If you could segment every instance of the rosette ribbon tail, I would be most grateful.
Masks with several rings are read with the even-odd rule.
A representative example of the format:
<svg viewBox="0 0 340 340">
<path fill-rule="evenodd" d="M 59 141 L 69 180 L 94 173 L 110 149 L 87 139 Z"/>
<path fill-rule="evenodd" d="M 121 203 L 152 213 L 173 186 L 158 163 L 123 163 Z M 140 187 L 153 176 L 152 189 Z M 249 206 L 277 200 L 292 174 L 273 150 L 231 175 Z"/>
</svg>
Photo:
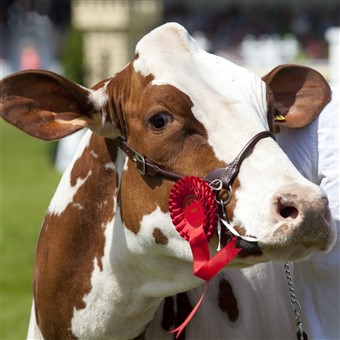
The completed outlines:
<svg viewBox="0 0 340 340">
<path fill-rule="evenodd" d="M 188 324 L 195 314 L 199 307 L 201 303 L 202 302 L 208 288 L 208 282 L 206 282 L 205 288 L 200 299 L 199 300 L 196 305 L 188 316 L 182 324 L 178 327 L 169 332 L 170 334 L 172 333 L 176 333 L 176 339 L 177 339 Z"/>
<path fill-rule="evenodd" d="M 208 250 L 208 258 L 204 261 L 198 261 L 201 259 L 201 255 L 197 245 L 193 245 L 190 239 L 190 245 L 192 250 L 194 261 L 194 275 L 208 282 L 211 279 L 224 267 L 242 250 L 236 247 L 236 242 L 237 238 L 233 237 L 231 241 L 214 256 L 210 259 L 209 249 L 206 240 L 205 243 Z M 196 258 L 198 258 L 197 262 L 196 263 Z"/>
<path fill-rule="evenodd" d="M 212 258 L 210 260 L 210 253 L 208 243 L 205 235 L 202 229 L 196 229 L 192 228 L 189 237 L 189 243 L 192 251 L 194 263 L 194 275 L 206 281 L 206 285 L 201 297 L 191 312 L 183 323 L 175 329 L 168 333 L 176 333 L 176 340 L 180 335 L 181 333 L 191 320 L 195 314 L 202 302 L 207 290 L 209 281 L 241 251 L 241 249 L 236 247 L 236 236 L 219 252 Z"/>
</svg>

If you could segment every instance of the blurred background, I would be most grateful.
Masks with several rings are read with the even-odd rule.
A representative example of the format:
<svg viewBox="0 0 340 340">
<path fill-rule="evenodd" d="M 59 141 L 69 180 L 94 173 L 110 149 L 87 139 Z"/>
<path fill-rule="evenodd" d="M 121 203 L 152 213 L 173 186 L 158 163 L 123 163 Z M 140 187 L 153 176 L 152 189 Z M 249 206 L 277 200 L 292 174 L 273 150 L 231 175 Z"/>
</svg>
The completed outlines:
<svg viewBox="0 0 340 340">
<path fill-rule="evenodd" d="M 296 63 L 310 66 L 320 71 L 333 86 L 339 86 L 339 66 L 340 4 L 339 0 L 259 1 L 228 0 L 224 1 L 127 0 L 123 1 L 83 0 L 1 0 L 0 23 L 0 76 L 3 77 L 18 70 L 42 68 L 56 72 L 86 86 L 91 86 L 123 68 L 133 56 L 136 42 L 151 29 L 165 22 L 175 21 L 185 26 L 189 32 L 207 51 L 217 54 L 251 70 L 261 76 L 280 63 Z M 43 143 L 25 135 L 7 124 L 0 122 L 0 140 L 1 230 L 0 236 L 1 246 L 1 306 L 0 339 L 22 339 L 26 337 L 32 296 L 31 286 L 35 247 L 41 222 L 49 202 L 60 178 L 60 174 L 67 164 L 68 157 L 56 143 Z M 66 146 L 66 153 L 73 148 Z M 73 144 L 77 143 L 76 136 Z"/>
<path fill-rule="evenodd" d="M 0 23 L 2 35 L 0 58 L 2 66 L 2 76 L 21 69 L 40 68 L 54 70 L 88 86 L 92 85 L 123 67 L 133 56 L 135 44 L 146 32 L 164 22 L 175 21 L 183 24 L 205 49 L 251 69 L 259 73 L 264 72 L 280 63 L 291 62 L 311 65 L 323 72 L 327 78 L 333 81 L 333 73 L 330 67 L 332 56 L 332 48 L 339 40 L 340 2 L 335 0 L 316 1 L 312 0 L 287 1 L 253 1 L 231 0 L 220 1 L 136 0 L 114 1 L 62 0 L 2 0 Z"/>
</svg>

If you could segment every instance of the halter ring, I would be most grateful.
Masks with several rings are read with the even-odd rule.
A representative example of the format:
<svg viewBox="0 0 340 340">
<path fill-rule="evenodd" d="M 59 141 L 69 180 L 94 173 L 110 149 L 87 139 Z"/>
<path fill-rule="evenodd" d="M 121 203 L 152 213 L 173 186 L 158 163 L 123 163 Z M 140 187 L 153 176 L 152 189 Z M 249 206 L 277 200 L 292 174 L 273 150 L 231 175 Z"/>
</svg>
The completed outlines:
<svg viewBox="0 0 340 340">
<path fill-rule="evenodd" d="M 212 190 L 216 191 L 220 191 L 223 187 L 223 183 L 220 179 L 216 179 L 212 181 L 209 183 L 209 187 L 210 186 Z"/>
<path fill-rule="evenodd" d="M 228 193 L 228 197 L 227 200 L 218 199 L 216 198 L 217 203 L 221 206 L 226 205 L 228 205 L 230 203 L 233 193 L 232 187 L 229 183 L 228 189 L 226 189 Z M 220 180 L 216 180 L 219 181 L 222 183 L 222 181 Z"/>
</svg>

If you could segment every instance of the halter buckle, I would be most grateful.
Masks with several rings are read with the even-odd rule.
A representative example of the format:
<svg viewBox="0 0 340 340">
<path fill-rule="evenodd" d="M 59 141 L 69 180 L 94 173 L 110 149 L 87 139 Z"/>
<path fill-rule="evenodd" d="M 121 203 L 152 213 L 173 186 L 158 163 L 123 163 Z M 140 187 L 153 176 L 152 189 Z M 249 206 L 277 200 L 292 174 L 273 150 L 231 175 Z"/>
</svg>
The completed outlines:
<svg viewBox="0 0 340 340">
<path fill-rule="evenodd" d="M 132 161 L 133 161 L 136 167 L 136 168 L 141 175 L 145 175 L 146 171 L 146 162 L 145 157 L 141 154 L 137 152 L 136 151 L 133 157 L 132 156 Z"/>
</svg>

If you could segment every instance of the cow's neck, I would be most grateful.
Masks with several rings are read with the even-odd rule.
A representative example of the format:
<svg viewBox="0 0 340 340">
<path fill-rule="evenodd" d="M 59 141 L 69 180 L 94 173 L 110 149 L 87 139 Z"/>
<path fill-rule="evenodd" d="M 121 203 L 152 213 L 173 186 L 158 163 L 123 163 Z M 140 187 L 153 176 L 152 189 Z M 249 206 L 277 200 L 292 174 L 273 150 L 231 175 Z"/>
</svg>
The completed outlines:
<svg viewBox="0 0 340 340">
<path fill-rule="evenodd" d="M 86 166 L 89 170 L 93 164 L 89 160 L 92 154 L 92 162 L 97 163 L 102 158 L 106 162 L 97 168 L 103 171 L 112 170 L 111 176 L 117 176 L 117 187 L 109 191 L 114 193 L 113 197 L 102 198 L 102 202 L 96 202 L 95 206 L 113 210 L 112 218 L 102 225 L 100 230 L 104 233 L 103 256 L 90 259 L 94 266 L 91 276 L 89 288 L 82 297 L 83 304 L 74 311 L 72 321 L 72 329 L 75 334 L 82 337 L 98 336 L 98 328 L 94 331 L 86 320 L 91 320 L 101 331 L 103 336 L 115 336 L 121 338 L 132 338 L 142 332 L 152 319 L 155 312 L 164 298 L 194 288 L 203 282 L 192 275 L 191 251 L 186 241 L 179 237 L 168 215 L 167 208 L 167 196 L 164 200 L 164 184 L 170 190 L 172 183 L 164 183 L 157 179 L 150 183 L 138 173 L 131 162 L 127 163 L 126 155 L 116 150 L 110 150 L 112 163 L 107 161 L 109 157 L 94 157 L 97 151 L 90 148 L 94 141 L 90 141 L 84 153 L 78 161 L 82 158 L 87 160 Z M 96 187 L 99 183 L 91 183 L 91 180 L 103 178 L 99 172 L 95 177 L 83 175 L 89 188 Z M 115 145 L 107 140 L 106 144 L 109 150 Z M 113 200 L 113 204 L 108 204 L 109 200 Z M 91 138 L 97 140 L 96 136 Z"/>
</svg>

